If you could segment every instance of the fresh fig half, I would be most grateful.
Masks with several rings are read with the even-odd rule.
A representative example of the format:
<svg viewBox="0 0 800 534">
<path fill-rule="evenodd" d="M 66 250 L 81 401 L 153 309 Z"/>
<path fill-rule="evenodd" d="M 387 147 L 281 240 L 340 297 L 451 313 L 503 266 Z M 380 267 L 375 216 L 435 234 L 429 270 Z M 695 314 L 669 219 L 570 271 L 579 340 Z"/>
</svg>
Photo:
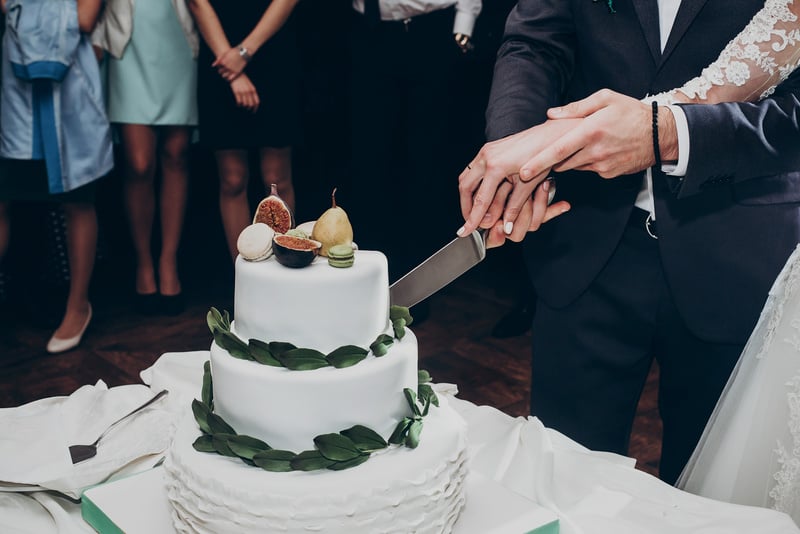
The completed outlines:
<svg viewBox="0 0 800 534">
<path fill-rule="evenodd" d="M 253 219 L 253 223 L 263 223 L 268 225 L 278 234 L 283 234 L 293 227 L 294 223 L 293 219 L 293 215 L 287 204 L 278 196 L 276 184 L 271 184 L 270 195 L 263 199 L 258 205 Z"/>
<path fill-rule="evenodd" d="M 308 266 L 318 254 L 322 245 L 320 242 L 310 239 L 287 235 L 276 235 L 273 239 L 273 252 L 278 262 L 287 267 L 296 268 L 300 268 Z"/>
</svg>

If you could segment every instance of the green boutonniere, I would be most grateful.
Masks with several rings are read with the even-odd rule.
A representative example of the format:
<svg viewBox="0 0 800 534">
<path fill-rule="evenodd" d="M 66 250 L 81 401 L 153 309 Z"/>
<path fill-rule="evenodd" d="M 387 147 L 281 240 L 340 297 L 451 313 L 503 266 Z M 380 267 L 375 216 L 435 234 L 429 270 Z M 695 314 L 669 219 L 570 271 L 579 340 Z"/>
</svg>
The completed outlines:
<svg viewBox="0 0 800 534">
<path fill-rule="evenodd" d="M 606 5 L 609 12 L 613 14 L 616 13 L 616 12 L 613 6 L 613 0 L 603 0 Z M 592 0 L 594 4 L 595 3 L 597 3 L 601 0 Z"/>
</svg>

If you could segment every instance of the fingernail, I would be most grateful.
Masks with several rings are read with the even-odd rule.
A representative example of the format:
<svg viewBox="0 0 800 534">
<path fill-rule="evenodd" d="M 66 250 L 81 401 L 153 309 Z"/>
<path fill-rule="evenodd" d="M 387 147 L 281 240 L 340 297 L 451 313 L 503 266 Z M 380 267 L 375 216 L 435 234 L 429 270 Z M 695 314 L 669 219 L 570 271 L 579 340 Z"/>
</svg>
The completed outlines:
<svg viewBox="0 0 800 534">
<path fill-rule="evenodd" d="M 509 221 L 504 224 L 504 231 L 507 235 L 512 233 L 513 229 L 513 222 L 511 221 Z"/>
<path fill-rule="evenodd" d="M 542 186 L 543 191 L 548 192 L 550 188 L 550 184 L 549 180 L 545 180 Z"/>
<path fill-rule="evenodd" d="M 462 236 L 464 232 L 465 228 L 463 226 L 459 228 L 456 233 L 458 236 Z"/>
<path fill-rule="evenodd" d="M 562 110 L 562 108 L 560 107 L 554 107 L 549 110 L 551 114 L 561 114 Z"/>
</svg>

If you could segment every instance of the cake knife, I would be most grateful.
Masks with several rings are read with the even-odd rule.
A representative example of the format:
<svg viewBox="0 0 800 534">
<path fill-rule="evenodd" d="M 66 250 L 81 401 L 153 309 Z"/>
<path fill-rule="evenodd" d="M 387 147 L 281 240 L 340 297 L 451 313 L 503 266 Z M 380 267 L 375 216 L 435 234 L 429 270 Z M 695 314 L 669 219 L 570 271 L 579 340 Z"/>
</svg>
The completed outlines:
<svg viewBox="0 0 800 534">
<path fill-rule="evenodd" d="M 420 302 L 451 282 L 484 259 L 486 255 L 485 230 L 480 229 L 472 232 L 469 236 L 456 238 L 395 282 L 390 287 L 390 299 L 392 304 L 401 306 L 410 307 Z"/>
</svg>

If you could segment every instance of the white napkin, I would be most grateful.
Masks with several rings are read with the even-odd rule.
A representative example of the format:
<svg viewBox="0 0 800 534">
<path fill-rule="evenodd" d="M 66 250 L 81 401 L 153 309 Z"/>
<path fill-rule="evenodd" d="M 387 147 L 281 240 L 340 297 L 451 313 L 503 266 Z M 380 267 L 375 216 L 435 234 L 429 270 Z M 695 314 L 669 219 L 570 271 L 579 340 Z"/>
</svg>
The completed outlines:
<svg viewBox="0 0 800 534">
<path fill-rule="evenodd" d="M 471 457 L 471 468 L 551 510 L 559 516 L 561 534 L 672 534 L 676 533 L 715 534 L 731 533 L 788 534 L 800 531 L 787 515 L 776 511 L 715 501 L 681 491 L 644 472 L 635 469 L 635 460 L 615 454 L 591 451 L 552 429 L 547 429 L 536 417 L 512 418 L 496 409 L 453 398 L 448 402 L 467 420 Z"/>
<path fill-rule="evenodd" d="M 0 439 L 0 491 L 19 491 L 34 489 L 53 489 L 77 499 L 85 487 L 101 482 L 133 460 L 165 451 L 169 445 L 178 415 L 178 407 L 171 404 L 169 396 L 118 425 L 101 440 L 96 457 L 73 465 L 70 458 L 68 447 L 73 444 L 90 444 L 114 422 L 153 396 L 153 391 L 145 385 L 127 385 L 109 389 L 101 380 L 94 386 L 83 386 L 69 396 L 46 399 L 14 408 L 0 409 L 0 428 L 4 429 Z"/>
</svg>

